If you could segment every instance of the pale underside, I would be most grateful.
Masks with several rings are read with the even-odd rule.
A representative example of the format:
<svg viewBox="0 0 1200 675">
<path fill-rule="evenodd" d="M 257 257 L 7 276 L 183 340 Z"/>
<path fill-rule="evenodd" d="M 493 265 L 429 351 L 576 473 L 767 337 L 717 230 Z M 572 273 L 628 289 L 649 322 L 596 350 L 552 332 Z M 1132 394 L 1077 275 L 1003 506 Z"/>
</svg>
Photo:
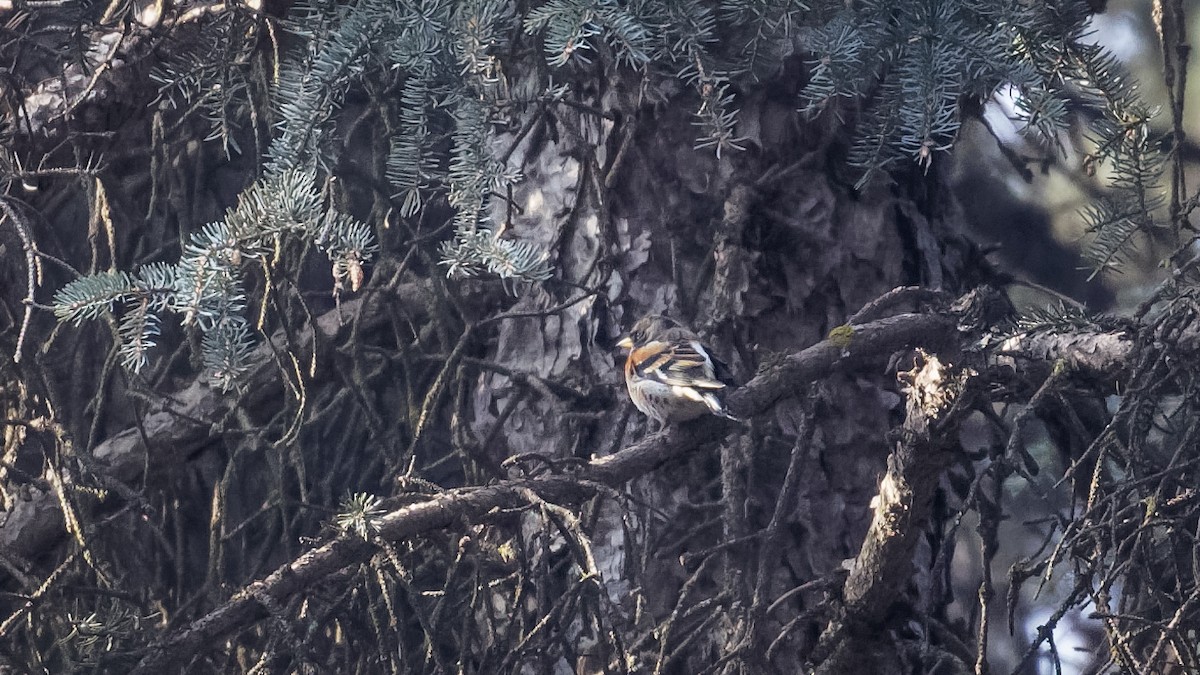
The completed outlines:
<svg viewBox="0 0 1200 675">
<path fill-rule="evenodd" d="M 666 424 L 689 420 L 709 413 L 720 414 L 723 410 L 723 406 L 715 394 L 709 391 L 702 392 L 692 387 L 668 384 L 652 380 L 643 380 L 629 386 L 631 397 L 636 407 L 643 413 L 662 424 Z"/>
</svg>

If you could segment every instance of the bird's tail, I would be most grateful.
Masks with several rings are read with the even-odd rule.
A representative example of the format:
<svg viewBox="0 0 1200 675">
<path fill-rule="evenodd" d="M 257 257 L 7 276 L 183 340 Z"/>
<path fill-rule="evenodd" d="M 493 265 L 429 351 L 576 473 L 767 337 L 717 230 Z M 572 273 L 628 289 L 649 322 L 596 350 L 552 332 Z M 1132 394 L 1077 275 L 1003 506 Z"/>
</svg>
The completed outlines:
<svg viewBox="0 0 1200 675">
<path fill-rule="evenodd" d="M 746 421 L 729 413 L 723 402 L 715 393 L 704 393 L 703 398 L 704 402 L 713 414 L 717 416 L 741 423 Z"/>
</svg>

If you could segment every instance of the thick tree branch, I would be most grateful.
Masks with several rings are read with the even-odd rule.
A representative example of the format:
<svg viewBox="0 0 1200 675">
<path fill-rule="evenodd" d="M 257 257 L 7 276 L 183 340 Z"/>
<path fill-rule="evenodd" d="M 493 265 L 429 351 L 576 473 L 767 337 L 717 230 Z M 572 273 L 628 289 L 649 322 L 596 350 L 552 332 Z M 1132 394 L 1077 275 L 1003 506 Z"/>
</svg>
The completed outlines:
<svg viewBox="0 0 1200 675">
<path fill-rule="evenodd" d="M 954 459 L 953 450 L 957 441 L 957 423 L 969 408 L 971 371 L 932 356 L 919 359 L 918 367 L 906 374 L 908 412 L 875 499 L 872 522 L 858 555 L 850 564 L 839 610 L 828 624 L 813 658 L 820 675 L 846 675 L 863 672 L 878 672 L 896 658 L 890 638 L 882 639 L 881 627 L 911 576 L 912 559 L 919 539 L 924 534 L 933 498 L 943 473 Z M 985 365 L 1011 367 L 1016 371 L 1070 372 L 1105 382 L 1125 372 L 1134 342 L 1126 333 L 1081 330 L 1076 332 L 1039 331 L 1007 337 L 982 356 Z"/>
<path fill-rule="evenodd" d="M 616 487 L 645 474 L 669 460 L 719 436 L 725 422 L 712 418 L 656 434 L 613 455 L 593 459 L 574 473 L 503 481 L 492 485 L 458 488 L 390 512 L 381 520 L 380 537 L 394 541 L 464 521 L 479 521 L 494 509 L 526 505 L 528 490 L 553 503 L 577 503 L 594 495 L 601 486 Z M 844 325 L 831 332 L 830 338 L 768 366 L 727 400 L 733 414 L 748 418 L 767 411 L 776 401 L 837 372 L 860 372 L 883 367 L 894 352 L 916 348 L 957 351 L 963 338 L 959 312 L 945 311 L 891 316 L 861 325 Z M 261 617 L 265 603 L 273 606 L 338 571 L 368 560 L 377 548 L 352 535 L 342 536 L 311 550 L 263 579 L 245 588 L 220 607 L 156 644 L 136 672 L 162 672 L 165 667 L 185 664 L 200 647 Z M 174 458 L 176 462 L 210 439 L 211 428 L 199 424 L 183 424 L 180 419 L 211 420 L 220 406 L 219 395 L 197 383 L 174 396 L 181 408 L 151 412 L 142 422 L 151 444 L 152 463 Z M 0 528 L 0 545 L 25 557 L 49 545 L 62 534 L 61 516 L 53 499 L 45 495 L 23 504 Z M 125 480 L 134 478 L 144 465 L 144 450 L 137 432 L 131 428 L 97 447 L 94 454 Z M 353 303 L 344 303 L 339 311 L 331 312 L 316 321 L 321 339 L 332 340 L 355 308 Z M 419 304 L 425 293 L 423 287 L 406 289 L 402 299 Z M 254 387 L 262 400 L 283 394 L 278 387 Z M 940 469 L 932 469 L 926 477 L 935 485 Z M 1104 344 L 1115 349 L 1126 344 L 1114 338 Z M 863 601 L 873 607 L 885 605 L 884 600 L 867 602 L 868 590 Z M 273 371 L 263 367 L 258 377 L 270 377 Z M 1059 354 L 1053 350 L 1040 350 L 1043 355 Z M 1120 363 L 1115 356 L 1103 363 Z M 1074 343 L 1060 341 L 1065 349 Z M 909 516 L 923 518 L 918 511 Z"/>
<path fill-rule="evenodd" d="M 597 485 L 616 487 L 647 473 L 663 463 L 717 437 L 724 422 L 707 417 L 698 423 L 673 427 L 610 456 L 595 458 L 574 474 L 497 482 L 493 485 L 452 489 L 427 501 L 399 508 L 383 517 L 379 535 L 390 542 L 466 520 L 476 521 L 493 509 L 513 507 L 529 503 L 522 493 L 528 489 L 550 502 L 577 503 L 593 495 Z M 740 416 L 751 416 L 765 411 L 778 399 L 841 368 L 848 371 L 881 367 L 896 350 L 918 347 L 935 348 L 955 340 L 957 323 L 950 314 L 902 314 L 838 332 L 836 336 L 795 354 L 765 369 L 730 398 L 731 409 Z M 156 645 L 134 672 L 155 673 L 182 667 L 200 647 L 262 616 L 261 596 L 278 603 L 337 571 L 366 561 L 376 549 L 352 535 L 344 535 L 303 555 L 234 595 L 227 603 Z"/>
<path fill-rule="evenodd" d="M 743 296 L 750 286 L 750 255 L 742 243 L 745 225 L 749 219 L 751 207 L 756 196 L 754 189 L 747 185 L 736 185 L 724 203 L 724 215 L 717 230 L 714 253 L 715 266 L 713 282 L 713 298 L 709 320 L 713 326 L 718 326 L 731 319 L 744 313 Z"/>
<path fill-rule="evenodd" d="M 948 313 L 899 314 L 863 325 L 843 325 L 831 331 L 829 338 L 805 350 L 788 356 L 779 363 L 765 369 L 729 397 L 728 406 L 737 417 L 750 417 L 767 409 L 778 399 L 793 393 L 810 383 L 827 377 L 837 370 L 859 370 L 886 360 L 892 353 L 905 348 L 922 347 L 935 351 L 955 343 L 958 338 L 956 318 Z"/>
<path fill-rule="evenodd" d="M 1010 365 L 1019 370 L 1029 363 L 1052 367 L 1060 363 L 1071 370 L 1099 380 L 1108 381 L 1125 374 L 1130 366 L 1129 359 L 1135 343 L 1127 333 L 1116 331 L 1096 331 L 1052 332 L 1048 331 L 1015 335 L 1004 340 L 997 347 L 994 360 L 997 364 Z"/>
<path fill-rule="evenodd" d="M 918 541 L 923 537 L 933 498 L 941 477 L 953 459 L 952 451 L 957 442 L 957 422 L 969 408 L 964 403 L 972 370 L 952 367 L 933 356 L 919 358 L 917 367 L 907 373 L 907 415 L 873 504 L 873 519 L 857 557 L 852 561 L 843 590 L 843 606 L 827 627 L 815 656 L 821 663 L 816 673 L 823 675 L 881 672 L 892 658 L 888 641 L 879 639 L 879 627 L 911 576 L 912 560 Z"/>
</svg>

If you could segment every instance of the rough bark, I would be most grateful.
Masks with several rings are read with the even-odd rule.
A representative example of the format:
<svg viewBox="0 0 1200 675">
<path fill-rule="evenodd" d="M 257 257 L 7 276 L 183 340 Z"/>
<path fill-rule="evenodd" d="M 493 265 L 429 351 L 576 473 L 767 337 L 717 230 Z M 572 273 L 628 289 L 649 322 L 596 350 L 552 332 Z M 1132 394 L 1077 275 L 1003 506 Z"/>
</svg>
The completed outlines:
<svg viewBox="0 0 1200 675">
<path fill-rule="evenodd" d="M 97 151 L 114 160 L 96 173 L 37 176 L 50 184 L 20 194 L 46 226 L 3 232 L 29 266 L 3 273 L 4 344 L 27 359 L 2 364 L 10 384 L 0 398 L 14 423 L 4 447 L 0 585 L 17 601 L 0 615 L 1 659 L 20 652 L 76 658 L 79 617 L 112 609 L 75 601 L 71 588 L 86 586 L 132 615 L 94 667 L 119 672 L 298 670 L 541 672 L 569 669 L 616 672 L 791 672 L 804 660 L 824 673 L 910 673 L 919 650 L 969 663 L 969 626 L 952 635 L 901 635 L 936 585 L 918 562 L 924 537 L 947 530 L 936 500 L 964 456 L 957 430 L 976 392 L 959 380 L 969 367 L 999 390 L 1004 401 L 1027 401 L 1035 412 L 1076 375 L 1100 392 L 1135 371 L 1150 388 L 1163 370 L 1129 365 L 1138 344 L 1125 330 L 1013 331 L 1005 315 L 976 294 L 951 302 L 989 273 L 958 233 L 959 208 L 937 171 L 902 171 L 858 191 L 842 162 L 846 130 L 829 118 L 798 122 L 792 96 L 804 82 L 799 58 L 742 93 L 739 127 L 747 150 L 720 156 L 695 149 L 694 94 L 666 87 L 649 97 L 638 72 L 572 71 L 582 100 L 529 106 L 492 140 L 496 155 L 523 178 L 491 215 L 510 235 L 553 251 L 555 279 L 515 286 L 488 279 L 446 280 L 436 254 L 450 214 L 440 202 L 423 217 L 396 226 L 392 197 L 380 181 L 388 101 L 346 101 L 353 124 L 327 192 L 377 225 L 384 251 L 359 299 L 330 298 L 327 277 L 298 251 L 282 279 L 255 269 L 250 290 L 265 338 L 243 390 L 226 397 L 197 382 L 188 329 L 169 329 L 146 381 L 122 375 L 105 329 L 61 327 L 34 305 L 75 274 L 156 261 L 220 212 L 254 176 L 256 157 L 229 157 L 203 141 L 208 127 L 180 123 L 165 142 L 163 120 L 144 111 L 128 116 L 116 99 L 151 100 L 153 91 L 118 79 L 162 34 L 223 7 L 199 5 L 144 25 L 100 30 L 92 37 L 112 50 L 31 91 L 18 136 L 50 164 Z M 668 313 L 699 329 L 742 381 L 726 402 L 746 426 L 707 419 L 652 435 L 626 398 L 615 338 L 646 313 Z M 327 530 L 350 492 L 388 496 L 365 523 L 371 536 Z M 1069 459 L 1090 507 L 1105 465 L 1087 448 Z M 894 376 L 918 346 L 929 352 L 902 388 Z M 516 88 L 532 88 L 543 74 L 511 72 Z"/>
</svg>

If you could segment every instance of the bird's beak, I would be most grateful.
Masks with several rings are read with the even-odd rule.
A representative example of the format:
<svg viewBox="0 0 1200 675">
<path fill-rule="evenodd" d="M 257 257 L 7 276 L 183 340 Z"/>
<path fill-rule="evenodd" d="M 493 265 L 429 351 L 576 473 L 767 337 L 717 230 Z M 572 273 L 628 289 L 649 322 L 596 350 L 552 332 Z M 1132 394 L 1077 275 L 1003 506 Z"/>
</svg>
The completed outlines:
<svg viewBox="0 0 1200 675">
<path fill-rule="evenodd" d="M 628 350 L 633 348 L 633 341 L 629 336 L 625 336 L 615 344 L 617 347 Z"/>
</svg>

